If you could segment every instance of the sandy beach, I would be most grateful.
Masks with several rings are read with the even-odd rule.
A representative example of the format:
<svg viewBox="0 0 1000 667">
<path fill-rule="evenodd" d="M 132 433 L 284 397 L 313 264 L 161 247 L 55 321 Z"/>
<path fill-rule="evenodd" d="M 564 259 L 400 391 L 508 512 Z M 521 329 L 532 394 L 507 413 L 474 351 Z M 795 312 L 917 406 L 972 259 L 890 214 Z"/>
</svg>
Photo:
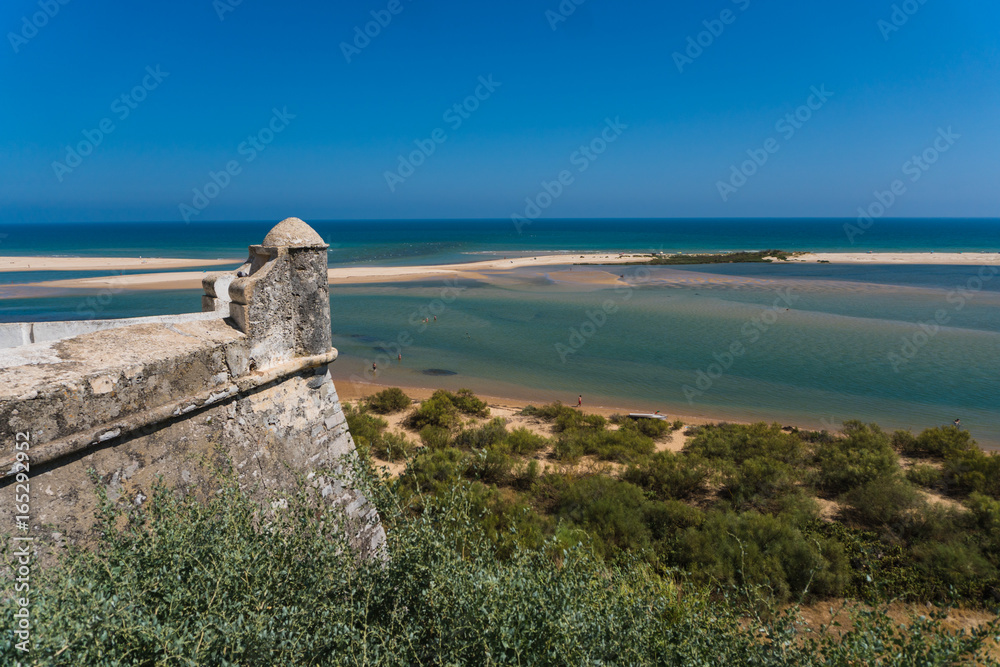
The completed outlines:
<svg viewBox="0 0 1000 667">
<path fill-rule="evenodd" d="M 0 256 L 0 272 L 36 271 L 80 271 L 89 270 L 98 271 L 102 270 L 119 271 L 189 268 L 243 263 L 243 259 L 233 259 L 223 258 L 211 260 L 202 260 L 175 258 L 157 258 L 97 257 L 61 257 L 39 256 Z"/>
<path fill-rule="evenodd" d="M 523 268 L 576 265 L 616 265 L 641 262 L 650 256 L 645 254 L 585 253 L 581 254 L 557 254 L 435 265 L 401 266 L 356 266 L 331 268 L 328 272 L 330 284 L 363 284 L 403 282 L 425 279 L 454 278 L 483 280 L 488 275 L 495 275 Z M 149 270 L 214 266 L 231 261 L 235 264 L 242 260 L 199 260 L 160 258 L 70 258 L 48 257 L 0 257 L 0 271 L 49 270 Z M 1000 253 L 803 253 L 792 257 L 787 263 L 804 263 L 914 265 L 1000 265 Z M 139 275 L 92 277 L 29 283 L 24 286 L 74 289 L 99 288 L 143 290 L 198 289 L 206 271 L 163 273 L 150 272 Z M 548 275 L 552 280 L 595 285 L 614 285 L 618 279 L 616 273 L 596 270 L 553 271 Z"/>
<path fill-rule="evenodd" d="M 561 254 L 449 264 L 418 266 L 359 266 L 330 268 L 328 272 L 330 284 L 362 284 L 400 282 L 433 278 L 448 278 L 483 279 L 484 275 L 524 268 L 576 264 L 608 265 L 639 262 L 649 255 L 621 255 L 613 253 L 575 255 Z M 24 284 L 33 287 L 64 288 L 101 288 L 142 290 L 165 289 L 198 289 L 207 270 L 190 272 L 148 273 L 137 275 L 96 277 L 48 281 Z M 144 265 L 143 268 L 175 268 L 162 265 Z M 112 270 L 124 270 L 124 266 L 109 266 L 102 267 Z M 123 259 L 122 264 L 139 261 L 135 259 Z M 25 258 L 0 258 L 0 265 L 11 259 Z M 188 260 L 171 260 L 181 263 Z"/>
</svg>

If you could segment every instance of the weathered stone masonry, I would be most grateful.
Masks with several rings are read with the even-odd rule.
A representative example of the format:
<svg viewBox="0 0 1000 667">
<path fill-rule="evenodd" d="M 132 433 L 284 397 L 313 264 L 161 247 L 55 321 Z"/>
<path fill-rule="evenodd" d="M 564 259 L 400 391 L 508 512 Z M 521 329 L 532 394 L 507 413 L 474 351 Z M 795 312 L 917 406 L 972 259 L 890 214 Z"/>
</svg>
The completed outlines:
<svg viewBox="0 0 1000 667">
<path fill-rule="evenodd" d="M 353 547 L 364 557 L 380 552 L 385 536 L 374 507 L 351 483 L 353 443 L 328 367 L 338 354 L 331 346 L 326 243 L 303 221 L 291 218 L 271 229 L 261 245 L 251 246 L 247 263 L 234 272 L 212 273 L 204 279 L 203 313 L 186 317 L 135 319 L 114 328 L 0 350 L 0 495 L 9 495 L 12 501 L 0 503 L 0 532 L 10 532 L 14 527 L 13 486 L 15 433 L 30 433 L 31 534 L 43 539 L 76 542 L 89 540 L 97 498 L 87 470 L 94 469 L 113 500 L 142 504 L 159 476 L 167 486 L 205 494 L 215 489 L 209 463 L 230 460 L 242 486 L 257 493 L 293 491 L 299 474 L 314 484 L 345 519 Z"/>
</svg>

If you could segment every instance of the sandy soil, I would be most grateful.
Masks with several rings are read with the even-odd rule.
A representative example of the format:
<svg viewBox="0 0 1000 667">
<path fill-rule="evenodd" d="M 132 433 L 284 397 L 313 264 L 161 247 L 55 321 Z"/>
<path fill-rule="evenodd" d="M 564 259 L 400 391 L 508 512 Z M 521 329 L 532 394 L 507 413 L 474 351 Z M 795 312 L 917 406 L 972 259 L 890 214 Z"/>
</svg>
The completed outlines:
<svg viewBox="0 0 1000 667">
<path fill-rule="evenodd" d="M 228 259 L 202 260 L 167 258 L 76 257 L 52 257 L 31 256 L 27 257 L 0 257 L 0 272 L 7 272 L 35 270 L 62 271 L 93 270 L 142 270 L 187 268 L 230 264 L 237 265 L 242 264 L 243 259 Z"/>
<path fill-rule="evenodd" d="M 851 610 L 870 610 L 871 608 L 858 602 L 839 600 L 829 600 L 800 606 L 801 618 L 814 630 L 828 625 L 835 636 L 842 636 L 853 629 L 853 624 L 849 619 Z M 984 610 L 955 608 L 948 611 L 944 624 L 945 628 L 952 631 L 969 631 L 997 619 L 996 615 Z M 902 624 L 910 625 L 912 616 L 928 616 L 937 609 L 929 604 L 893 602 L 883 611 L 898 625 Z M 1000 658 L 1000 644 L 995 639 L 988 643 L 987 654 L 994 659 Z M 829 625 L 835 620 L 840 626 Z"/>
<path fill-rule="evenodd" d="M 547 438 L 556 435 L 552 424 L 536 418 L 519 414 L 528 403 L 520 400 L 476 394 L 490 406 L 490 417 L 486 419 L 469 419 L 468 422 L 478 424 L 497 417 L 506 419 L 508 430 L 523 428 Z M 342 380 L 337 380 L 338 394 L 342 401 L 354 402 L 387 388 L 381 385 L 354 383 Z M 570 466 L 550 460 L 551 448 L 536 453 L 532 458 L 546 465 L 596 472 L 596 467 L 611 473 L 620 465 L 596 461 L 586 456 L 577 466 Z M 415 444 L 420 445 L 418 434 L 405 428 L 402 423 L 411 410 L 403 410 L 394 414 L 381 416 L 388 422 L 390 431 L 401 433 Z M 657 451 L 681 451 L 687 441 L 684 428 L 656 442 Z M 405 387 L 404 392 L 413 399 L 413 406 L 430 397 L 434 389 Z M 390 462 L 375 458 L 376 465 L 387 468 L 390 475 L 397 476 L 404 472 L 406 461 Z M 601 414 L 606 417 L 616 413 L 627 414 L 630 409 L 602 406 L 583 409 L 586 414 Z M 713 420 L 681 418 L 685 425 L 705 424 Z M 672 420 L 678 416 L 671 415 Z M 609 425 L 612 429 L 617 427 Z"/>
<path fill-rule="evenodd" d="M 416 401 L 421 401 L 430 397 L 438 388 L 404 386 L 399 384 L 357 383 L 341 377 L 334 376 L 339 397 L 343 400 L 352 401 L 371 395 L 390 387 L 400 387 L 405 393 Z M 520 411 L 527 405 L 532 404 L 537 406 L 553 401 L 530 401 L 522 399 L 496 396 L 476 392 L 477 396 L 489 405 L 494 416 L 506 416 Z M 631 406 L 588 405 L 584 404 L 584 412 L 588 414 L 597 414 L 608 417 L 614 414 L 626 414 L 637 411 Z M 732 419 L 710 418 L 677 414 L 668 414 L 670 420 L 679 419 L 686 425 L 701 425 L 720 422 L 740 423 Z M 525 422 L 511 423 L 509 428 L 516 428 L 523 425 L 531 430 L 535 430 L 530 418 L 517 417 Z M 548 430 L 536 430 L 539 434 L 552 435 Z M 544 424 L 539 422 L 539 428 L 549 428 Z M 567 405 L 574 406 L 576 402 L 568 402 Z"/>
</svg>

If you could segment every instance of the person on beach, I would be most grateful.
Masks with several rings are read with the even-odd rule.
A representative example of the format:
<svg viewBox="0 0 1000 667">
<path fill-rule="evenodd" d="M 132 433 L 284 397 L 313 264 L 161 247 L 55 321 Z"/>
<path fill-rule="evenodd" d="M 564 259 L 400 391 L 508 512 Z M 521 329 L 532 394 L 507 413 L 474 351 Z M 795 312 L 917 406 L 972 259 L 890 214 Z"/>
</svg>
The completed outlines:
<svg viewBox="0 0 1000 667">
<path fill-rule="evenodd" d="M 579 395 L 578 398 L 578 406 L 576 407 L 582 407 L 582 395 Z"/>
<path fill-rule="evenodd" d="M 375 375 L 377 370 L 377 362 L 373 362 L 372 366 L 372 370 L 374 376 Z"/>
</svg>

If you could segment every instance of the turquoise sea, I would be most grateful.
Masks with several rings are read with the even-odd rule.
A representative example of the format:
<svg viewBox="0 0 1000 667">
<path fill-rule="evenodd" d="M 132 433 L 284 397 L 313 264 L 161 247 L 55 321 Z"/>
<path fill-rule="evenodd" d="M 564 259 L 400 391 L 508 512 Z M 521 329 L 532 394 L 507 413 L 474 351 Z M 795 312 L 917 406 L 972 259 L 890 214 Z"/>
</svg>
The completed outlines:
<svg viewBox="0 0 1000 667">
<path fill-rule="evenodd" d="M 492 395 L 571 402 L 583 393 L 585 403 L 738 420 L 770 420 L 816 428 L 834 428 L 848 418 L 877 421 L 887 427 L 921 428 L 951 422 L 957 416 L 984 446 L 1000 447 L 1000 277 L 994 267 L 773 264 L 666 267 L 610 267 L 627 285 L 609 288 L 564 280 L 566 271 L 593 271 L 595 267 L 572 267 L 572 251 L 708 251 L 773 248 L 789 250 L 1000 252 L 1000 220 L 880 220 L 851 244 L 840 220 L 613 220 L 609 221 L 539 221 L 518 235 L 509 221 L 424 221 L 311 223 L 331 245 L 330 265 L 435 263 L 566 251 L 567 266 L 525 270 L 464 283 L 433 281 L 331 288 L 336 377 L 363 379 L 375 360 L 380 383 L 432 387 L 469 388 Z M 236 259 L 265 234 L 271 223 L 221 223 L 213 225 L 38 225 L 0 229 L 0 254 L 163 256 Z M 25 291 L 10 284 L 72 276 L 48 271 L 44 277 L 0 272 L 0 319 L 6 321 L 132 316 L 197 310 L 197 291 L 90 293 L 62 290 Z"/>
</svg>

